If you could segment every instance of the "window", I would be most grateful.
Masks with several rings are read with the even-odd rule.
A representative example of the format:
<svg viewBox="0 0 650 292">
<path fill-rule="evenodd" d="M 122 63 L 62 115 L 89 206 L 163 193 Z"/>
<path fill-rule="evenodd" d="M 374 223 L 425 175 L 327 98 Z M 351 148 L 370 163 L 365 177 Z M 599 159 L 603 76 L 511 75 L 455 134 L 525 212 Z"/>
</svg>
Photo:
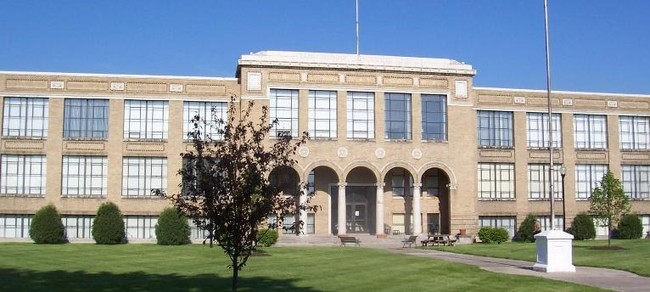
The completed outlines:
<svg viewBox="0 0 650 292">
<path fill-rule="evenodd" d="M 630 199 L 635 200 L 646 200 L 650 199 L 650 165 L 622 165 L 622 180 L 623 188 L 625 193 Z"/>
<path fill-rule="evenodd" d="M 149 140 L 163 140 L 168 138 L 168 101 L 141 100 L 125 100 L 124 123 L 124 139 Z"/>
<path fill-rule="evenodd" d="M 408 172 L 404 171 L 395 170 L 391 180 L 392 192 L 394 197 L 399 197 L 410 196 L 413 194 L 411 193 L 413 186 L 413 182 L 412 178 Z"/>
<path fill-rule="evenodd" d="M 154 189 L 160 189 L 165 190 L 167 185 L 167 158 L 147 157 L 123 157 L 123 183 L 122 196 L 129 197 L 152 197 L 151 190 Z"/>
<path fill-rule="evenodd" d="M 295 234 L 295 230 L 297 223 L 297 215 L 288 214 L 283 217 L 282 226 L 280 232 L 284 234 Z M 315 213 L 307 213 L 307 222 L 304 222 L 301 231 L 302 234 L 315 234 Z M 268 216 L 267 221 L 271 226 L 275 226 L 279 228 L 277 220 L 275 215 L 272 214 Z"/>
<path fill-rule="evenodd" d="M 422 120 L 422 140 L 431 141 L 447 141 L 447 111 L 446 95 L 441 95 L 421 94 Z"/>
<path fill-rule="evenodd" d="M 308 110 L 308 115 L 309 121 L 308 130 L 310 134 L 310 138 L 316 138 L 335 139 L 337 136 L 337 96 L 335 91 L 317 91 L 311 90 L 309 91 Z"/>
<path fill-rule="evenodd" d="M 44 196 L 46 184 L 46 164 L 47 158 L 43 155 L 2 155 L 0 158 L 0 194 L 4 195 L 27 196 Z"/>
<path fill-rule="evenodd" d="M 29 233 L 31 222 L 31 215 L 22 215 L 4 214 L 0 214 L 0 238 L 30 238 Z"/>
<path fill-rule="evenodd" d="M 127 239 L 156 239 L 155 231 L 155 227 L 158 221 L 158 217 L 150 216 L 125 216 L 124 219 L 126 233 Z"/>
<path fill-rule="evenodd" d="M 493 216 L 495 217 L 487 216 L 479 216 L 479 227 L 502 228 L 508 231 L 509 237 L 511 239 L 513 238 L 516 232 L 516 217 L 511 217 Z"/>
<path fill-rule="evenodd" d="M 582 149 L 603 149 L 607 148 L 607 136 L 606 117 L 603 115 L 582 115 L 576 114 L 574 117 L 574 128 L 575 148 Z"/>
<path fill-rule="evenodd" d="M 191 234 L 190 235 L 190 239 L 193 239 L 197 240 L 202 239 L 206 239 L 209 235 L 209 231 L 199 227 L 196 224 L 192 219 L 188 219 L 188 226 L 189 224 Z"/>
<path fill-rule="evenodd" d="M 443 173 L 439 169 L 434 169 L 428 171 L 426 176 L 424 176 L 423 181 L 423 189 L 426 193 L 426 196 L 439 196 L 441 193 L 441 187 L 440 182 L 444 177 Z"/>
<path fill-rule="evenodd" d="M 4 98 L 3 127 L 2 137 L 19 137 L 46 138 L 48 130 L 48 117 L 49 113 L 48 106 L 48 99 L 44 98 L 10 97 Z"/>
<path fill-rule="evenodd" d="M 529 200 L 547 200 L 550 189 L 549 168 L 549 164 L 528 164 L 528 180 Z M 559 171 L 553 171 L 554 197 L 556 199 L 562 199 L 562 180 Z"/>
<path fill-rule="evenodd" d="M 411 121 L 411 95 L 403 93 L 385 93 L 385 122 L 386 126 L 385 133 L 385 138 L 392 140 L 409 140 L 412 138 Z"/>
<path fill-rule="evenodd" d="M 488 111 L 478 111 L 478 134 L 479 146 L 486 147 L 513 147 L 513 116 L 512 112 Z"/>
<path fill-rule="evenodd" d="M 374 118 L 374 94 L 369 92 L 348 92 L 347 99 L 347 139 L 375 139 Z"/>
<path fill-rule="evenodd" d="M 641 223 L 642 221 L 643 231 L 643 236 L 648 236 L 647 235 L 649 231 L 650 233 L 650 215 L 640 215 Z M 648 237 L 644 237 L 646 238 Z"/>
<path fill-rule="evenodd" d="M 65 99 L 64 104 L 64 138 L 69 139 L 75 139 L 100 140 L 107 139 L 108 132 L 109 104 L 107 99 Z"/>
<path fill-rule="evenodd" d="M 515 198 L 514 187 L 514 183 L 515 179 L 514 174 L 514 164 L 478 163 L 478 183 L 479 199 L 488 200 L 511 200 Z"/>
<path fill-rule="evenodd" d="M 537 220 L 540 224 L 541 228 L 542 231 L 551 230 L 551 223 L 550 216 L 539 216 L 538 215 Z M 564 218 L 565 217 L 556 215 L 555 218 L 555 229 L 558 230 L 565 230 L 564 225 Z"/>
<path fill-rule="evenodd" d="M 281 89 L 270 89 L 270 116 L 271 122 L 277 120 L 277 124 L 271 130 L 272 135 L 276 136 L 285 135 L 290 135 L 293 137 L 298 137 L 298 109 L 299 105 L 298 101 L 299 91 L 297 90 Z"/>
<path fill-rule="evenodd" d="M 626 150 L 650 150 L 650 117 L 636 116 L 619 116 L 620 140 L 620 148 Z"/>
<path fill-rule="evenodd" d="M 62 221 L 66 231 L 66 235 L 68 239 L 92 239 L 92 225 L 94 218 L 93 216 L 66 216 L 62 218 Z"/>
<path fill-rule="evenodd" d="M 199 130 L 201 131 L 201 140 L 222 140 L 223 138 L 220 132 L 223 128 L 225 122 L 227 122 L 227 118 L 228 104 L 225 102 L 209 102 L 187 101 L 184 104 L 184 111 L 183 115 L 184 119 L 183 123 L 184 129 L 184 139 L 189 140 L 193 139 L 190 135 L 194 130 L 194 123 L 193 119 L 198 115 L 200 118 Z"/>
<path fill-rule="evenodd" d="M 62 195 L 67 196 L 82 196 L 105 197 L 107 193 L 107 158 L 98 156 L 64 156 L 62 166 Z"/>
<path fill-rule="evenodd" d="M 607 171 L 607 165 L 576 165 L 575 175 L 576 181 L 575 185 L 576 193 L 576 200 L 586 200 L 590 198 L 592 194 L 593 189 L 598 185 Z"/>
<path fill-rule="evenodd" d="M 549 121 L 547 113 L 527 113 L 527 146 L 533 148 L 549 148 Z M 553 148 L 560 148 L 562 144 L 561 127 L 561 116 L 558 114 L 553 114 L 552 125 L 553 123 Z"/>
</svg>

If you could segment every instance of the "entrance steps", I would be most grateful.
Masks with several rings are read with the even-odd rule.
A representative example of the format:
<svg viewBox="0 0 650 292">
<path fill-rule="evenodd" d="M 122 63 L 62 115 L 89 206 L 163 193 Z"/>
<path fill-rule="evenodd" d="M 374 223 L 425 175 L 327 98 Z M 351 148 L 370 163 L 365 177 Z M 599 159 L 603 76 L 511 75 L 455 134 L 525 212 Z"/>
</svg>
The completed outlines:
<svg viewBox="0 0 650 292">
<path fill-rule="evenodd" d="M 279 238 L 275 246 L 284 246 L 288 247 L 301 246 L 340 246 L 340 241 L 338 237 L 334 235 L 303 235 L 297 236 L 289 234 L 282 234 Z M 408 235 L 388 235 L 379 239 L 376 235 L 364 234 L 348 234 L 345 236 L 353 236 L 361 241 L 360 246 L 362 247 L 379 248 L 402 248 L 402 240 L 409 237 Z M 424 235 L 422 239 L 427 239 Z"/>
</svg>

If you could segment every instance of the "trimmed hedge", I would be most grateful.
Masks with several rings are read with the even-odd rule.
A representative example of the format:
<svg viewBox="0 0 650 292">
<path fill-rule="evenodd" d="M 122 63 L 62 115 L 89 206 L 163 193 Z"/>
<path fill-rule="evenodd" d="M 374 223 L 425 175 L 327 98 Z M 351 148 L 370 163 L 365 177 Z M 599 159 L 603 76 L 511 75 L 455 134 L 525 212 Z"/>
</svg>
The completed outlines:
<svg viewBox="0 0 650 292">
<path fill-rule="evenodd" d="M 482 227 L 479 231 L 479 239 L 484 243 L 496 243 L 500 244 L 500 243 L 508 241 L 509 236 L 507 230 L 503 228 Z"/>
<path fill-rule="evenodd" d="M 618 224 L 617 228 L 618 238 L 623 239 L 637 239 L 642 237 L 643 233 L 643 228 L 642 223 L 640 219 L 637 215 L 633 214 L 625 214 L 621 219 Z"/>
<path fill-rule="evenodd" d="M 594 239 L 596 235 L 596 232 L 593 220 L 593 218 L 586 213 L 578 213 L 574 219 L 568 232 L 572 234 L 576 240 L 581 240 Z"/>
<path fill-rule="evenodd" d="M 65 229 L 59 213 L 53 204 L 48 204 L 37 211 L 32 219 L 30 228 L 29 229 L 29 235 L 34 242 L 38 244 L 59 244 L 68 242 L 65 233 Z"/>
<path fill-rule="evenodd" d="M 273 229 L 261 229 L 258 231 L 257 238 L 257 245 L 265 247 L 269 247 L 273 245 L 277 242 L 278 238 L 278 234 L 277 230 Z"/>
<path fill-rule="evenodd" d="M 522 221 L 522 222 L 518 230 L 515 240 L 525 242 L 534 242 L 534 238 L 535 224 L 536 219 L 534 215 L 530 214 Z"/>
<path fill-rule="evenodd" d="M 111 202 L 105 202 L 99 207 L 92 226 L 92 235 L 97 244 L 119 244 L 127 242 L 123 217 L 122 214 L 117 205 Z"/>
<path fill-rule="evenodd" d="M 190 238 L 189 239 L 191 233 L 187 218 L 181 214 L 174 208 L 165 208 L 160 215 L 157 223 L 155 227 L 155 232 L 158 245 L 182 245 L 191 243 Z"/>
</svg>

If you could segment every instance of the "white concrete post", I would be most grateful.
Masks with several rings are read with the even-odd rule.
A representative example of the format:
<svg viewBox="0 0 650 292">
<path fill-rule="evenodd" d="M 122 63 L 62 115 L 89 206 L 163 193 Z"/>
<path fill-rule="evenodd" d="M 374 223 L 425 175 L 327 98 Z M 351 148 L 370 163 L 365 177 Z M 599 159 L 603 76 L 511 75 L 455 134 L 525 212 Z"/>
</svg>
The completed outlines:
<svg viewBox="0 0 650 292">
<path fill-rule="evenodd" d="M 377 183 L 376 186 L 377 186 L 376 191 L 376 235 L 380 235 L 384 234 L 384 206 L 383 202 L 384 190 L 384 183 Z"/>
<path fill-rule="evenodd" d="M 422 184 L 420 183 L 414 183 L 413 186 L 413 199 L 412 203 L 413 217 L 413 224 L 414 226 L 413 231 L 413 235 L 420 235 L 422 232 L 422 227 L 420 203 L 420 193 Z"/>
<path fill-rule="evenodd" d="M 347 230 L 346 229 L 346 189 L 347 183 L 342 182 L 338 184 L 339 188 L 338 193 L 338 235 L 345 235 Z"/>
</svg>

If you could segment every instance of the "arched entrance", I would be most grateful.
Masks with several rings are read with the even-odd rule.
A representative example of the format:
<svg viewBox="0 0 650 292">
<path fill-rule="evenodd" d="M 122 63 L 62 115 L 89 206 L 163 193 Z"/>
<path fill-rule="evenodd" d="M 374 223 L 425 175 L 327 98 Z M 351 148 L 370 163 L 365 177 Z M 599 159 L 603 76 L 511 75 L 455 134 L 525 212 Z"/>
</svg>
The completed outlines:
<svg viewBox="0 0 650 292">
<path fill-rule="evenodd" d="M 422 198 L 431 198 L 431 206 L 427 206 L 426 210 L 425 219 L 426 221 L 423 227 L 423 233 L 433 233 L 450 234 L 451 215 L 449 190 L 450 182 L 449 176 L 441 168 L 428 168 L 423 174 L 421 178 L 422 184 Z"/>
<path fill-rule="evenodd" d="M 294 197 L 297 204 L 300 202 L 299 197 L 301 193 L 300 186 L 300 177 L 297 171 L 290 167 L 283 166 L 276 168 L 270 173 L 269 178 L 270 184 L 280 189 L 283 195 Z M 279 232 L 286 234 L 303 234 L 305 222 L 299 223 L 301 219 L 298 212 L 295 214 L 289 214 L 279 219 L 272 215 L 268 219 L 270 224 L 277 226 Z M 298 206 L 296 205 L 296 210 Z"/>
<path fill-rule="evenodd" d="M 346 184 L 343 186 L 345 191 L 345 224 L 339 224 L 338 219 L 339 216 L 332 216 L 331 219 L 332 230 L 334 234 L 339 234 L 339 226 L 345 226 L 345 233 L 355 233 L 376 234 L 376 176 L 371 170 L 365 167 L 356 167 L 349 172 L 345 180 Z M 336 185 L 331 187 L 331 210 L 339 210 L 339 196 L 338 196 L 341 186 Z"/>
</svg>

